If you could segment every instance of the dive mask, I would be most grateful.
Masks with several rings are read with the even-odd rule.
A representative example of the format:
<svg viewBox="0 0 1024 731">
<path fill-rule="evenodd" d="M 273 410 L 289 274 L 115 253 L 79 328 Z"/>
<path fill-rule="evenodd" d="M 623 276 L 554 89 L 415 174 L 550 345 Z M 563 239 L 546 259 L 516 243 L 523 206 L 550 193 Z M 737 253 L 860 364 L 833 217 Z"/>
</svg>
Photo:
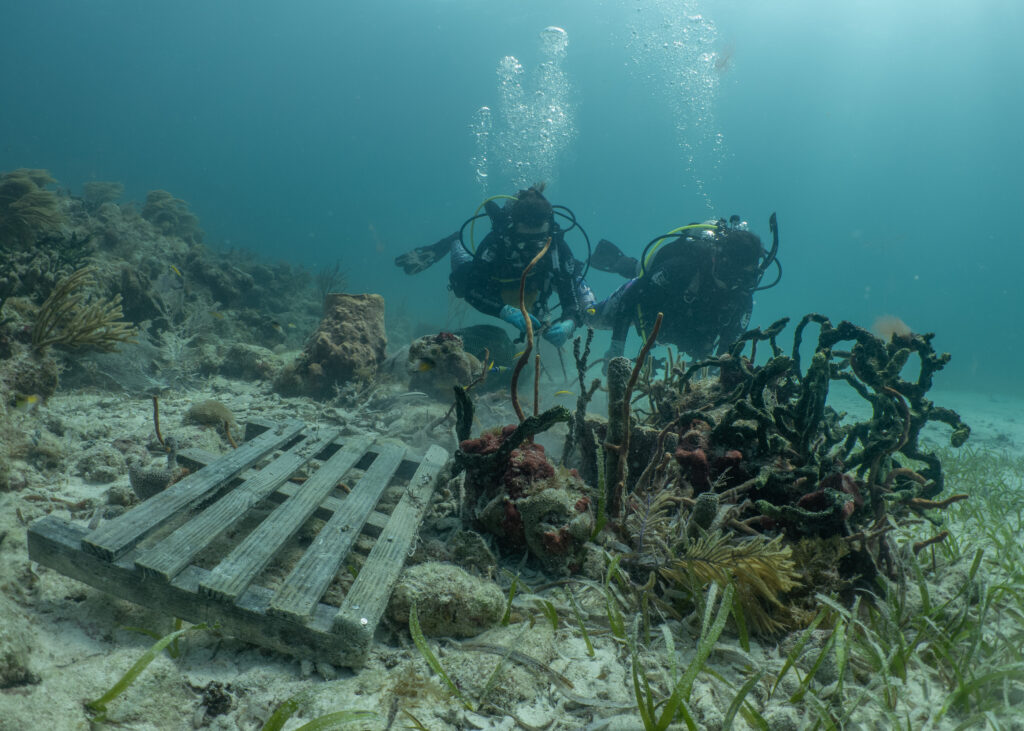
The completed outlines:
<svg viewBox="0 0 1024 731">
<path fill-rule="evenodd" d="M 531 258 L 541 251 L 550 236 L 550 232 L 529 233 L 519 232 L 511 232 L 509 239 L 511 250 L 520 256 L 527 256 Z"/>
</svg>

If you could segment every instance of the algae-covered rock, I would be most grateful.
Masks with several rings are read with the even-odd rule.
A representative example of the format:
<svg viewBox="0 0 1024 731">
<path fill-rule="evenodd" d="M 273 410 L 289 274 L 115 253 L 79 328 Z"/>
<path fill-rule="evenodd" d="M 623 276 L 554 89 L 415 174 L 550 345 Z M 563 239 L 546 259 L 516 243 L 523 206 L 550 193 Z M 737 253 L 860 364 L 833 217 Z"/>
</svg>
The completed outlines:
<svg viewBox="0 0 1024 731">
<path fill-rule="evenodd" d="M 576 471 L 554 466 L 548 458 L 543 445 L 527 440 L 508 453 L 507 461 L 491 463 L 485 468 L 468 467 L 463 484 L 461 513 L 482 528 L 496 537 L 498 546 L 503 552 L 520 553 L 526 547 L 549 571 L 564 574 L 578 570 L 584 558 L 582 550 L 593 529 L 592 501 L 587 487 Z M 517 427 L 510 425 L 498 430 L 486 432 L 477 439 L 465 439 L 459 445 L 463 455 L 496 455 L 506 440 L 512 439 Z"/>
<path fill-rule="evenodd" d="M 26 444 L 27 452 L 26 456 L 37 469 L 45 471 L 50 471 L 63 467 L 66 451 L 65 445 L 59 437 L 46 430 L 41 430 Z"/>
<path fill-rule="evenodd" d="M 78 461 L 76 467 L 78 473 L 87 481 L 98 483 L 111 483 L 126 471 L 126 463 L 122 454 L 110 445 L 101 444 L 87 451 Z"/>
<path fill-rule="evenodd" d="M 407 367 L 410 390 L 424 392 L 446 401 L 451 399 L 453 385 L 467 386 L 480 375 L 481 365 L 479 360 L 465 351 L 460 337 L 451 333 L 443 332 L 435 335 L 424 336 L 412 342 L 409 348 Z"/>
<path fill-rule="evenodd" d="M 160 330 L 170 326 L 166 316 L 169 307 L 150 278 L 144 270 L 125 263 L 120 267 L 120 288 L 122 311 L 125 319 L 133 322 L 152 321 Z"/>
<path fill-rule="evenodd" d="M 38 396 L 43 402 L 51 397 L 57 390 L 59 383 L 59 367 L 54 359 L 47 354 L 25 351 L 6 361 L 0 369 L 0 375 L 6 373 L 10 388 L 15 395 L 28 396 Z"/>
<path fill-rule="evenodd" d="M 593 528 L 593 517 L 587 502 L 582 500 L 580 493 L 566 489 L 551 488 L 519 500 L 516 505 L 522 520 L 525 541 L 532 554 L 540 559 L 546 570 L 559 574 L 565 574 L 578 567 L 582 562 L 581 549 L 588 539 Z"/>
<path fill-rule="evenodd" d="M 281 365 L 274 353 L 270 350 L 261 346 L 242 343 L 235 343 L 230 348 L 219 368 L 221 374 L 227 377 L 246 380 L 271 381 L 276 377 Z"/>
<path fill-rule="evenodd" d="M 0 690 L 39 682 L 38 677 L 31 671 L 29 662 L 32 642 L 32 636 L 29 623 L 14 604 L 5 598 L 0 605 L 0 615 L 5 619 L 0 625 Z"/>
<path fill-rule="evenodd" d="M 472 637 L 498 623 L 504 614 L 505 596 L 496 584 L 474 577 L 464 570 L 451 564 L 428 562 L 409 567 L 404 571 L 392 596 L 388 609 L 388 616 L 397 623 L 408 624 L 411 603 L 416 602 L 418 622 L 425 636 Z"/>
<path fill-rule="evenodd" d="M 479 575 L 486 576 L 491 576 L 497 571 L 497 559 L 486 541 L 479 533 L 469 530 L 462 530 L 455 533 L 449 540 L 449 545 L 452 561 L 456 564 Z"/>
</svg>

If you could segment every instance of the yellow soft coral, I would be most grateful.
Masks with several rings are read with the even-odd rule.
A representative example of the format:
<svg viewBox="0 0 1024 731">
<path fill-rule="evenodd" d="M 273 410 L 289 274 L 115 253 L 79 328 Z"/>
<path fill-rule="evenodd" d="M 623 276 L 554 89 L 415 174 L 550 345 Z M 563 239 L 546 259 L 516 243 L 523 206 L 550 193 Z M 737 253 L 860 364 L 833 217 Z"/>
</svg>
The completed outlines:
<svg viewBox="0 0 1024 731">
<path fill-rule="evenodd" d="M 40 352 L 53 344 L 68 347 L 92 347 L 106 351 L 115 350 L 118 343 L 133 342 L 138 330 L 130 323 L 122 320 L 121 295 L 117 294 L 111 299 L 95 299 L 89 302 L 85 291 L 94 284 L 95 267 L 84 267 L 58 282 L 48 298 L 41 306 L 31 334 L 33 347 Z"/>
</svg>

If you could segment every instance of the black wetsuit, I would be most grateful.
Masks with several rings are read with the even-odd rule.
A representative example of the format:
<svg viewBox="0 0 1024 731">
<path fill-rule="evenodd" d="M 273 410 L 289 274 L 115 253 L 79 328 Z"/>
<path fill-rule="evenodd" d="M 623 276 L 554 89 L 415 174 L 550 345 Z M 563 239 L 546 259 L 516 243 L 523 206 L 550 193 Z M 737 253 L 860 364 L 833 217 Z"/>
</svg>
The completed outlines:
<svg viewBox="0 0 1024 731">
<path fill-rule="evenodd" d="M 595 326 L 612 329 L 612 342 L 624 343 L 630 326 L 634 324 L 643 338 L 651 331 L 658 312 L 663 312 L 663 320 L 658 339 L 660 343 L 673 345 L 694 358 L 703 358 L 715 352 L 720 354 L 746 330 L 753 307 L 752 291 L 747 287 L 731 288 L 721 286 L 715 271 L 716 247 L 715 237 L 699 235 L 685 237 L 664 243 L 649 263 L 644 274 L 627 282 L 598 306 L 593 322 Z"/>
<path fill-rule="evenodd" d="M 456 237 L 452 243 L 451 256 L 452 269 L 449 280 L 452 291 L 482 313 L 497 317 L 504 305 L 519 306 L 519 289 L 522 272 L 532 256 L 517 256 L 511 244 L 505 237 L 492 230 L 479 245 L 475 255 L 469 253 Z M 564 232 L 555 225 L 552 235 L 552 244 L 545 256 L 531 269 L 525 286 L 527 309 L 541 321 L 547 320 L 551 312 L 547 303 L 553 293 L 557 293 L 561 309 L 556 319 L 571 319 L 577 325 L 583 324 L 587 309 L 593 305 L 595 298 L 582 276 L 584 264 L 574 258 L 564 239 Z"/>
</svg>

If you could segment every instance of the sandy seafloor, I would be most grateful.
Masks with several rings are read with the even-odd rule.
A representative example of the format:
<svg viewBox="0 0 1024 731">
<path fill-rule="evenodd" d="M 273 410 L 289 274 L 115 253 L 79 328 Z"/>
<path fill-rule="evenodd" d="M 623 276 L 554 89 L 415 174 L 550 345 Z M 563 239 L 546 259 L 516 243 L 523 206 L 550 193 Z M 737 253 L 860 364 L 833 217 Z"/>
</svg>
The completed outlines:
<svg viewBox="0 0 1024 731">
<path fill-rule="evenodd" d="M 281 701 L 304 689 L 315 688 L 308 705 L 284 727 L 293 730 L 318 715 L 351 708 L 379 713 L 379 720 L 353 723 L 344 728 L 412 728 L 406 709 L 429 729 L 458 728 L 632 729 L 642 727 L 636 714 L 626 652 L 606 634 L 594 633 L 594 657 L 567 616 L 556 633 L 545 620 L 491 629 L 475 641 L 517 648 L 571 680 L 570 694 L 537 671 L 510 663 L 491 698 L 516 717 L 468 712 L 453 700 L 413 646 L 404 627 L 393 631 L 383 624 L 372 657 L 360 671 L 316 665 L 206 631 L 185 637 L 177 660 L 163 652 L 109 708 L 110 727 L 130 729 L 258 729 Z M 48 513 L 85 522 L 108 502 L 108 491 L 126 491 L 129 479 L 123 473 L 111 482 L 89 482 L 82 477 L 81 460 L 99 445 L 129 438 L 151 446 L 152 464 L 158 464 L 150 401 L 104 392 L 61 392 L 33 411 L 15 413 L 9 426 L 50 444 L 51 459 L 15 460 L 12 470 L 21 483 L 0 499 L 0 663 L 26 663 L 27 681 L 0 690 L 0 729 L 89 729 L 91 716 L 83 702 L 100 696 L 154 643 L 151 637 L 126 628 L 139 627 L 161 634 L 173 629 L 172 617 L 128 603 L 28 560 L 26 545 L 26 524 Z M 229 407 L 240 424 L 253 417 L 341 424 L 349 434 L 375 432 L 405 441 L 416 452 L 428 443 L 416 427 L 444 412 L 447 406 L 416 400 L 374 413 L 335 409 L 304 399 L 283 399 L 262 386 L 217 377 L 192 391 L 169 394 L 161 401 L 163 430 L 186 445 L 223 453 L 231 448 L 217 429 L 182 423 L 189 405 L 213 397 Z M 1024 448 L 1024 419 L 1021 399 L 937 390 L 928 395 L 938 404 L 956 409 L 974 430 L 969 445 L 1013 452 Z M 723 675 L 741 679 L 740 669 L 749 664 L 778 669 L 782 656 L 776 641 L 762 641 L 745 654 L 727 629 L 710 661 Z M 453 642 L 432 642 L 449 672 L 462 685 L 478 683 L 490 673 L 498 657 L 457 649 Z M 697 682 L 693 706 L 711 729 L 730 699 L 709 683 Z M 782 705 L 765 713 L 773 728 L 801 728 L 813 717 Z M 693 623 L 674 626 L 681 665 L 692 652 Z M 909 681 L 904 692 L 920 694 L 921 711 L 937 700 Z M 948 443 L 948 427 L 927 429 L 924 436 Z M 829 399 L 839 409 L 857 406 L 838 393 Z M 438 439 L 447 450 L 454 446 L 450 431 L 437 430 Z M 851 728 L 881 728 L 869 717 Z M 67 506 L 83 502 L 90 506 L 72 513 Z"/>
</svg>

